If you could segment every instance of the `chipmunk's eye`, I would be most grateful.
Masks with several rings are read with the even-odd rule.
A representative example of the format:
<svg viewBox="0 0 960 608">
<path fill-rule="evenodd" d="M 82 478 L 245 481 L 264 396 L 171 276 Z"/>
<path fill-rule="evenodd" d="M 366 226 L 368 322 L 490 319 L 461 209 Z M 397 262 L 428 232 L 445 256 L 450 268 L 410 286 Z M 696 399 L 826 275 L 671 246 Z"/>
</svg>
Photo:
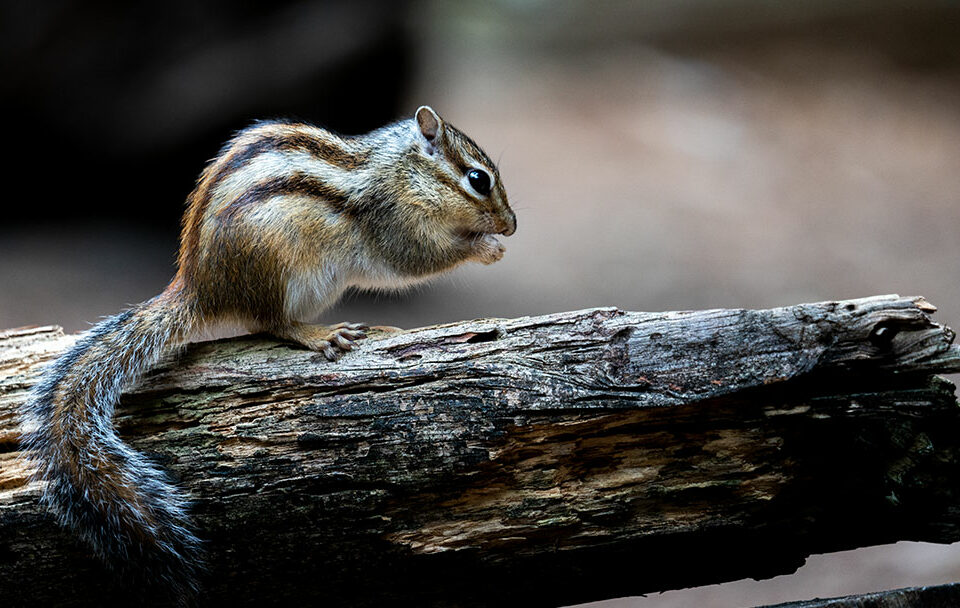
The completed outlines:
<svg viewBox="0 0 960 608">
<path fill-rule="evenodd" d="M 490 193 L 490 176 L 485 172 L 478 169 L 472 169 L 467 173 L 467 177 L 472 188 L 479 194 L 484 196 Z"/>
</svg>

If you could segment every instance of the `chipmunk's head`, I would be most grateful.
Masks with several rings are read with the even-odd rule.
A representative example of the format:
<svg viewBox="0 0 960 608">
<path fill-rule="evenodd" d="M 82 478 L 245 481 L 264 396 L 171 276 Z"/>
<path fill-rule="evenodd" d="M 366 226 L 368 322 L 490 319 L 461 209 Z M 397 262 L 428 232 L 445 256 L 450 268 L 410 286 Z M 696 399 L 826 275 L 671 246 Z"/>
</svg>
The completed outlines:
<svg viewBox="0 0 960 608">
<path fill-rule="evenodd" d="M 476 143 L 444 120 L 429 106 L 421 106 L 416 113 L 414 123 L 417 154 L 422 160 L 411 174 L 413 188 L 430 193 L 427 198 L 433 202 L 439 212 L 432 214 L 434 222 L 443 230 L 453 246 L 463 248 L 469 257 L 488 264 L 502 257 L 503 249 L 493 235 L 498 234 L 509 236 L 516 231 L 516 215 L 510 207 L 497 167 Z"/>
</svg>

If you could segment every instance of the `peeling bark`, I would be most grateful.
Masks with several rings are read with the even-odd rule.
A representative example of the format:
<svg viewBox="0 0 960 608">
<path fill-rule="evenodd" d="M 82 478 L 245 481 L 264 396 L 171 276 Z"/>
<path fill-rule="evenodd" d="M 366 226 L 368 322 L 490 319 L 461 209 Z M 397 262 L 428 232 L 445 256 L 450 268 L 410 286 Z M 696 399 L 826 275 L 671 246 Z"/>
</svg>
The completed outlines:
<svg viewBox="0 0 960 608">
<path fill-rule="evenodd" d="M 254 336 L 194 345 L 150 373 L 124 396 L 116 421 L 125 439 L 167 467 L 193 496 L 200 535 L 209 542 L 210 566 L 204 601 L 251 605 L 326 602 L 333 605 L 553 606 L 793 571 L 809 554 L 908 539 L 948 543 L 959 539 L 960 418 L 952 384 L 934 375 L 960 370 L 953 332 L 929 319 L 934 308 L 920 298 L 880 297 L 802 305 L 763 311 L 731 310 L 649 313 L 597 309 L 518 319 L 486 319 L 374 336 L 335 364 L 314 353 Z M 19 454 L 14 411 L 44 364 L 74 340 L 53 327 L 0 332 L 0 605 L 91 606 L 128 592 L 43 512 Z"/>
</svg>

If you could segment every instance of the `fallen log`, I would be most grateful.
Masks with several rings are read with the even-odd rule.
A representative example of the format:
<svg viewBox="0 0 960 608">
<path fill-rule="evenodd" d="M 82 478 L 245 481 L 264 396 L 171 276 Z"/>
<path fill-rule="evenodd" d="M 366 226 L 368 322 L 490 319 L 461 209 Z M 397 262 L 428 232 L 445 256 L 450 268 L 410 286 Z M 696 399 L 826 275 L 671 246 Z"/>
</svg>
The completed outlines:
<svg viewBox="0 0 960 608">
<path fill-rule="evenodd" d="M 608 308 L 515 319 L 486 319 L 375 335 L 334 364 L 315 353 L 256 336 L 193 345 L 152 372 L 124 395 L 116 420 L 126 440 L 167 467 L 195 501 L 193 512 L 210 556 L 202 604 L 266 605 L 300 602 L 328 605 L 553 606 L 791 572 L 811 554 L 908 539 L 947 543 L 960 539 L 960 417 L 953 385 L 935 374 L 960 371 L 960 353 L 951 330 L 930 320 L 935 309 L 921 298 L 879 297 L 772 309 L 637 313 Z M 43 511 L 18 450 L 14 411 L 46 362 L 75 340 L 52 326 L 0 332 L 0 605 L 94 606 L 128 592 Z"/>
</svg>

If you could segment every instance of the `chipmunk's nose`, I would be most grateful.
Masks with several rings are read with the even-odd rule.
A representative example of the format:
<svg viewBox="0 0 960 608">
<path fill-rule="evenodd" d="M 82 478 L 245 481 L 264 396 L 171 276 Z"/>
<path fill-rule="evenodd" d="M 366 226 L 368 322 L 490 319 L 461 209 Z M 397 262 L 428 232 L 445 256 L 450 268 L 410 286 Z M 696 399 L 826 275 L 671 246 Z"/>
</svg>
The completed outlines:
<svg viewBox="0 0 960 608">
<path fill-rule="evenodd" d="M 500 229 L 501 227 L 500 233 L 505 236 L 509 236 L 515 233 L 516 229 L 516 215 L 512 210 L 508 209 L 501 216 L 498 222 Z"/>
</svg>

